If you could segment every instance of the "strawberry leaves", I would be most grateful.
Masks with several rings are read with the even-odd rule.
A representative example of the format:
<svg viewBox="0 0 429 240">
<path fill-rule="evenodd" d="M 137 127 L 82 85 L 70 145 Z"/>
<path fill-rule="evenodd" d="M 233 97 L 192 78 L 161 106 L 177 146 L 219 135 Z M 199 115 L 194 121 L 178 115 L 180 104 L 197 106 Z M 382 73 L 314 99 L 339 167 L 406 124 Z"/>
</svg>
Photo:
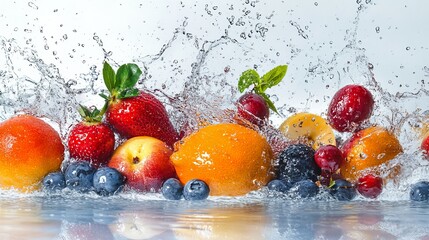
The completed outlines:
<svg viewBox="0 0 429 240">
<path fill-rule="evenodd" d="M 277 85 L 281 82 L 285 75 L 287 71 L 287 65 L 279 65 L 268 72 L 261 77 L 254 69 L 250 69 L 243 72 L 239 79 L 238 88 L 241 93 L 252 85 L 254 86 L 252 90 L 257 94 L 263 97 L 271 110 L 277 113 L 279 113 L 273 103 L 265 92 L 267 89 Z"/>
<path fill-rule="evenodd" d="M 78 112 L 84 121 L 89 123 L 100 122 L 101 122 L 104 113 L 103 109 L 101 110 L 100 110 L 95 107 L 90 109 L 90 108 L 84 106 L 79 104 Z"/>
<path fill-rule="evenodd" d="M 106 62 L 104 62 L 103 71 L 103 76 L 106 87 L 111 94 L 110 98 L 111 100 L 118 99 L 122 99 L 137 96 L 139 92 L 135 87 L 138 80 L 142 73 L 139 67 L 135 64 L 125 64 L 120 66 L 116 73 L 110 65 Z M 107 99 L 109 97 L 102 95 L 103 98 Z"/>
</svg>

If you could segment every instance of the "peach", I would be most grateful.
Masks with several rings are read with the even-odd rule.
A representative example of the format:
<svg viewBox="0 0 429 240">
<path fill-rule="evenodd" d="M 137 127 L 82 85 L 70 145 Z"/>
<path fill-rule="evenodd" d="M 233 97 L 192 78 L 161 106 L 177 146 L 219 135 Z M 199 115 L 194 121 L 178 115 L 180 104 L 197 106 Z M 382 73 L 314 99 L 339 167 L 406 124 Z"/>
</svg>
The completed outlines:
<svg viewBox="0 0 429 240">
<path fill-rule="evenodd" d="M 345 142 L 341 149 L 342 149 L 345 158 L 340 167 L 342 177 L 354 181 L 356 181 L 365 170 L 371 168 L 375 168 L 393 159 L 403 151 L 399 141 L 393 133 L 384 128 L 377 126 L 373 126 L 356 132 L 349 140 Z"/>
<path fill-rule="evenodd" d="M 64 157 L 64 146 L 58 133 L 49 124 L 38 118 L 30 115 L 18 115 L 0 123 L 0 187 L 6 189 L 14 188 L 23 191 L 31 191 L 37 189 L 40 185 L 40 183 L 44 176 L 51 172 L 59 170 Z"/>
<path fill-rule="evenodd" d="M 114 153 L 108 164 L 109 167 L 115 168 L 126 177 L 126 184 L 133 189 L 143 191 L 158 191 L 165 180 L 172 177 L 176 177 L 176 172 L 174 166 L 170 160 L 170 156 L 173 152 L 164 141 L 148 136 L 140 136 L 129 139 L 117 148 Z"/>
</svg>

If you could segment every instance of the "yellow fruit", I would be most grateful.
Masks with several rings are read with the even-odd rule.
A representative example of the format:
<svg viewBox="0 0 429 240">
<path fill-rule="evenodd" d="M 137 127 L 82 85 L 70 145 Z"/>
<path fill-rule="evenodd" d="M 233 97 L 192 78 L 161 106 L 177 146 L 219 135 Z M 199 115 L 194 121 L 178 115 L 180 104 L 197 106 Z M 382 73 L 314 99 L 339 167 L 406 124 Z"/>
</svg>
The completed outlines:
<svg viewBox="0 0 429 240">
<path fill-rule="evenodd" d="M 40 182 L 44 176 L 51 172 L 59 170 L 64 156 L 64 147 L 58 133 L 48 124 L 42 120 L 33 116 L 27 115 L 21 115 L 8 119 L 0 124 L 0 187 L 5 189 L 14 188 L 23 191 L 30 191 L 38 188 Z"/>
<path fill-rule="evenodd" d="M 362 130 L 356 133 L 344 144 L 342 148 L 345 158 L 340 167 L 342 176 L 347 179 L 354 181 L 358 178 L 363 170 L 379 166 L 395 158 L 398 154 L 402 152 L 402 147 L 399 141 L 393 133 L 384 128 L 378 126 L 374 126 Z"/>
<path fill-rule="evenodd" d="M 253 130 L 237 124 L 226 123 L 207 126 L 192 134 L 181 141 L 176 147 L 177 148 L 171 157 L 172 162 L 175 167 L 178 177 L 183 184 L 192 179 L 198 179 L 202 180 L 208 184 L 210 189 L 210 195 L 218 195 L 231 196 L 242 195 L 266 185 L 273 177 L 273 153 L 271 148 L 265 138 Z"/>
<path fill-rule="evenodd" d="M 281 124 L 279 128 L 282 133 L 291 140 L 305 141 L 304 142 L 310 144 L 316 151 L 320 146 L 327 145 L 336 145 L 335 135 L 331 127 L 324 118 L 317 115 L 310 113 L 298 113 L 288 118 Z"/>
</svg>

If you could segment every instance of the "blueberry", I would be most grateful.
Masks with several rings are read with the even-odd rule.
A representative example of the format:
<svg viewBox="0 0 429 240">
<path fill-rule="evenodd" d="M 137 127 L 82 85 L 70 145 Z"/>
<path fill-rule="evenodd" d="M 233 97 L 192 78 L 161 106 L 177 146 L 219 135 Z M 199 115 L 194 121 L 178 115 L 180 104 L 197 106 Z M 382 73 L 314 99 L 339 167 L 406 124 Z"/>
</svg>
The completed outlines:
<svg viewBox="0 0 429 240">
<path fill-rule="evenodd" d="M 357 194 L 356 189 L 351 182 L 348 181 L 343 179 L 337 179 L 336 181 L 335 179 L 335 184 L 330 188 L 329 193 L 336 199 L 342 201 L 349 201 L 353 199 L 354 199 Z"/>
<path fill-rule="evenodd" d="M 282 180 L 277 179 L 270 181 L 267 185 L 268 189 L 272 191 L 282 192 L 284 193 L 288 191 L 292 186 L 291 184 Z"/>
<path fill-rule="evenodd" d="M 429 182 L 425 181 L 421 181 L 416 183 L 411 186 L 410 197 L 411 200 L 414 201 L 427 201 L 429 198 Z"/>
<path fill-rule="evenodd" d="M 100 195 L 105 196 L 110 196 L 121 191 L 123 187 L 125 182 L 125 178 L 124 177 L 120 172 L 113 168 L 107 167 L 101 167 L 94 173 L 93 180 L 93 184 L 95 192 Z"/>
<path fill-rule="evenodd" d="M 168 178 L 163 184 L 161 188 L 162 195 L 167 199 L 170 200 L 179 200 L 182 198 L 183 192 L 183 186 L 178 179 L 174 178 Z"/>
<path fill-rule="evenodd" d="M 302 198 L 309 198 L 313 197 L 317 195 L 319 191 L 319 187 L 311 180 L 307 179 L 308 180 L 303 180 L 295 183 L 290 190 L 291 193 L 296 196 Z"/>
<path fill-rule="evenodd" d="M 65 188 L 66 186 L 65 178 L 63 173 L 61 172 L 52 172 L 45 176 L 43 180 L 43 188 L 48 191 L 51 192 L 55 191 L 59 191 Z"/>
<path fill-rule="evenodd" d="M 198 179 L 194 179 L 189 181 L 185 184 L 183 191 L 183 195 L 186 200 L 203 200 L 207 198 L 209 194 L 210 191 L 208 185 L 203 181 Z"/>
<path fill-rule="evenodd" d="M 66 185 L 69 189 L 74 190 L 81 192 L 87 192 L 91 190 L 93 186 L 93 177 L 96 170 L 96 169 L 91 166 L 88 162 L 78 161 L 80 162 L 73 162 L 68 165 L 65 171 L 65 175 Z"/>
<path fill-rule="evenodd" d="M 300 181 L 309 179 L 313 181 L 317 181 L 317 176 L 321 175 L 321 169 L 317 165 L 314 159 L 315 150 L 309 146 L 302 144 L 296 144 L 290 146 L 283 150 L 279 156 L 279 179 L 284 180 L 291 183 L 295 183 Z"/>
</svg>

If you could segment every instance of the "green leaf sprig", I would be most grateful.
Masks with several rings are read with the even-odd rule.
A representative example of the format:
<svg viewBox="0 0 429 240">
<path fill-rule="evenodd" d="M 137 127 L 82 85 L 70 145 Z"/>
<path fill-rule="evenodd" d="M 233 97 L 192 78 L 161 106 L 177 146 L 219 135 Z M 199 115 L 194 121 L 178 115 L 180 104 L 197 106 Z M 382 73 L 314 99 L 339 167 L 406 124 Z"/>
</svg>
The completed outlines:
<svg viewBox="0 0 429 240">
<path fill-rule="evenodd" d="M 267 103 L 270 109 L 278 114 L 277 110 L 273 103 L 265 92 L 267 89 L 277 85 L 280 83 L 286 74 L 288 66 L 286 65 L 279 65 L 268 72 L 261 77 L 254 69 L 250 69 L 243 72 L 239 79 L 238 86 L 240 93 L 242 93 L 253 84 L 253 90 L 257 94 L 263 97 Z"/>
<path fill-rule="evenodd" d="M 106 99 L 110 101 L 114 101 L 117 99 L 122 99 L 136 96 L 139 94 L 139 90 L 135 86 L 138 80 L 142 73 L 141 69 L 135 64 L 130 63 L 122 65 L 119 67 L 116 73 L 110 65 L 106 62 L 104 62 L 103 70 L 103 74 L 104 82 L 110 94 L 110 97 L 103 94 L 99 95 Z"/>
<path fill-rule="evenodd" d="M 105 108 L 103 107 L 102 111 L 96 108 L 91 109 L 80 104 L 79 103 L 78 112 L 84 121 L 88 123 L 96 123 L 101 122 L 102 119 L 105 112 Z"/>
</svg>

